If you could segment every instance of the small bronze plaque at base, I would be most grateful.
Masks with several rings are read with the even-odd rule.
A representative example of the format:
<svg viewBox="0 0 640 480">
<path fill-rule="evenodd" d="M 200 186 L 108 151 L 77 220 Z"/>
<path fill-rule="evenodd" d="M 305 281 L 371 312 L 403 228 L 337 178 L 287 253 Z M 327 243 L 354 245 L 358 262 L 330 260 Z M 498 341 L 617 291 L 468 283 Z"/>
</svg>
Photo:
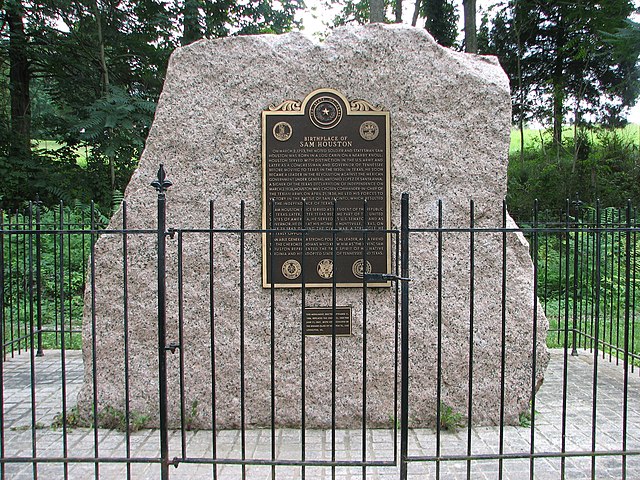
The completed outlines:
<svg viewBox="0 0 640 480">
<path fill-rule="evenodd" d="M 334 307 L 307 307 L 305 310 L 305 322 L 304 329 L 305 335 L 312 336 L 333 336 Z M 351 336 L 351 326 L 352 314 L 351 307 L 339 306 L 335 306 L 335 336 Z"/>
</svg>

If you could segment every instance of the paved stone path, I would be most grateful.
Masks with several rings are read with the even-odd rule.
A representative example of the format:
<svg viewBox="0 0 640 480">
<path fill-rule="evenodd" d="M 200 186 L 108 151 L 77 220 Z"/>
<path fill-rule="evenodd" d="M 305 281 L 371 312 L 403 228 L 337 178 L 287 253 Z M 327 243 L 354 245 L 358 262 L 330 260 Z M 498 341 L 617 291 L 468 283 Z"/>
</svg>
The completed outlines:
<svg viewBox="0 0 640 480">
<path fill-rule="evenodd" d="M 64 438 L 62 431 L 49 428 L 56 414 L 61 411 L 61 357 L 59 351 L 46 351 L 44 357 L 35 358 L 35 430 L 33 424 L 30 353 L 26 353 L 5 359 L 3 381 L 4 404 L 3 445 L 5 458 L 32 458 L 35 437 L 36 456 L 43 461 L 35 467 L 29 463 L 6 463 L 3 479 L 22 480 L 37 478 L 48 480 L 65 479 L 63 464 L 46 462 L 46 457 L 61 457 L 66 444 L 67 457 L 92 457 L 94 453 L 94 430 L 75 427 Z M 579 357 L 568 357 L 568 383 L 565 445 L 568 452 L 590 452 L 592 448 L 592 414 L 593 354 L 581 350 Z M 600 358 L 598 369 L 597 417 L 595 439 L 596 451 L 614 452 L 622 449 L 623 413 L 623 368 Z M 554 350 L 544 383 L 537 396 L 534 443 L 534 452 L 560 452 L 562 448 L 563 376 L 563 351 Z M 215 478 L 212 466 L 187 462 L 170 469 L 170 479 L 242 479 L 242 467 L 234 465 L 218 465 Z M 627 450 L 640 451 L 640 378 L 637 370 L 629 376 L 628 397 Z M 366 434 L 367 460 L 393 461 L 394 456 L 394 439 L 392 431 L 368 430 Z M 358 430 L 337 430 L 335 459 L 356 461 L 362 459 L 362 432 Z M 155 459 L 159 456 L 159 431 L 143 430 L 129 435 L 131 457 Z M 67 409 L 73 406 L 82 381 L 82 361 L 80 352 L 68 351 L 65 360 Z M 473 427 L 471 433 L 473 454 L 496 454 L 499 450 L 500 427 Z M 126 434 L 100 428 L 98 432 L 99 457 L 126 458 Z M 331 459 L 331 431 L 307 430 L 306 435 L 306 457 L 310 460 Z M 278 459 L 301 459 L 300 430 L 280 429 L 276 431 L 276 455 Z M 398 467 L 368 467 L 364 476 L 360 467 L 338 467 L 335 471 L 335 479 L 398 479 Z M 531 446 L 531 429 L 524 427 L 504 427 L 504 453 L 529 454 Z M 247 457 L 269 459 L 271 455 L 271 430 L 264 429 L 246 431 Z M 186 457 L 194 459 L 213 456 L 211 431 L 185 433 Z M 409 434 L 410 455 L 430 456 L 435 454 L 436 433 L 428 429 L 414 429 Z M 620 455 L 603 455 L 595 458 L 596 479 L 622 479 L 622 459 Z M 217 452 L 219 458 L 240 458 L 240 431 L 220 431 L 217 436 Z M 443 432 L 441 438 L 443 455 L 463 455 L 467 453 L 467 428 L 454 433 Z M 561 479 L 561 458 L 551 456 L 534 460 L 534 479 Z M 565 460 L 565 479 L 591 479 L 592 458 L 577 456 Z M 529 479 L 531 464 L 528 458 L 503 460 L 503 476 L 505 480 Z M 499 460 L 472 460 L 470 479 L 499 479 Z M 131 463 L 129 470 L 131 479 L 160 479 L 158 463 Z M 467 461 L 444 461 L 440 465 L 442 479 L 467 479 Z M 436 478 L 436 464 L 431 461 L 409 463 L 409 479 Z M 128 478 L 126 464 L 99 463 L 98 478 L 112 480 Z M 93 478 L 96 473 L 94 464 L 69 463 L 67 467 L 68 479 L 81 480 Z M 272 478 L 270 466 L 247 466 L 246 479 L 259 480 Z M 640 455 L 628 455 L 626 463 L 626 478 L 640 479 Z M 306 467 L 306 479 L 332 479 L 331 467 Z M 170 457 L 183 457 L 181 433 L 173 430 L 170 434 Z M 301 467 L 278 466 L 276 479 L 301 479 Z"/>
</svg>

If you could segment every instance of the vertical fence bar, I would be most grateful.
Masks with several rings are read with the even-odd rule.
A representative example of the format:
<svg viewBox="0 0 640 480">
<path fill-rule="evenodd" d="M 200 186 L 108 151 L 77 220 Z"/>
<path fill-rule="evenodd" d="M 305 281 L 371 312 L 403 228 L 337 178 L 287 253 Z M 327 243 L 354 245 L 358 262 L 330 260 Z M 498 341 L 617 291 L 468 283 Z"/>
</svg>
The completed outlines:
<svg viewBox="0 0 640 480">
<path fill-rule="evenodd" d="M 615 303 L 614 300 L 615 290 L 613 286 L 615 277 L 616 277 L 615 266 L 616 255 L 616 227 L 619 222 L 619 210 L 618 213 L 618 219 L 616 224 L 616 210 L 614 209 L 612 214 L 611 231 L 611 252 L 610 257 L 611 261 L 610 270 L 610 300 L 609 304 L 610 306 L 609 327 L 609 361 L 612 361 L 614 353 L 614 335 L 613 331 L 615 310 L 614 312 Z M 616 351 L 616 357 L 618 352 Z"/>
<path fill-rule="evenodd" d="M 398 361 L 400 352 L 399 343 L 400 345 L 399 332 L 400 318 L 398 305 L 400 305 L 400 285 L 395 281 L 395 312 L 394 325 L 395 323 L 394 334 L 394 403 L 393 417 L 394 421 L 393 428 L 393 456 L 394 462 L 397 462 L 398 456 L 398 412 L 399 400 L 398 396 L 399 380 L 399 368 Z M 400 263 L 400 239 L 398 233 L 395 231 L 395 261 L 394 270 L 396 274 L 400 273 L 399 265 Z"/>
<path fill-rule="evenodd" d="M 61 365 L 62 424 L 63 436 L 63 458 L 68 459 L 67 403 L 66 366 L 65 321 L 65 302 L 64 279 L 64 269 L 65 265 L 64 258 L 65 254 L 64 243 L 64 221 L 62 213 L 64 205 L 60 201 L 59 208 L 60 206 L 58 241 L 59 241 L 58 276 L 56 283 L 59 283 L 59 305 L 60 309 L 59 316 L 60 325 Z M 68 463 L 65 461 L 63 467 L 65 480 L 68 480 Z"/>
<path fill-rule="evenodd" d="M 443 279 L 443 223 L 442 200 L 438 200 L 438 220 L 437 253 L 438 257 L 437 304 L 437 329 L 438 333 L 437 348 L 437 374 L 436 399 L 436 479 L 439 480 L 440 476 L 441 463 L 440 459 L 441 451 L 441 417 L 442 413 L 441 409 L 442 403 L 442 319 Z"/>
<path fill-rule="evenodd" d="M 211 381 L 212 394 L 211 409 L 211 416 L 212 420 L 211 429 L 212 455 L 213 459 L 217 459 L 217 430 L 216 407 L 216 372 L 215 349 L 215 325 L 214 270 L 214 202 L 210 199 L 209 206 L 209 310 L 210 334 Z M 216 480 L 218 471 L 217 464 L 213 462 L 212 467 L 212 479 Z"/>
<path fill-rule="evenodd" d="M 39 357 L 44 356 L 42 340 L 42 256 L 42 244 L 40 229 L 41 231 L 41 203 L 38 197 L 36 197 L 35 205 L 36 207 L 36 219 L 35 228 L 36 232 L 35 236 L 36 252 L 36 304 L 37 334 L 37 351 L 36 356 Z"/>
<path fill-rule="evenodd" d="M 58 307 L 59 297 L 59 290 L 58 292 L 59 285 L 57 280 L 53 282 L 54 286 L 54 309 L 55 313 L 54 318 L 55 342 L 57 347 L 59 344 L 59 311 Z M 53 263 L 54 272 L 59 263 L 58 261 L 59 249 L 57 244 L 58 240 L 58 235 L 52 232 L 53 253 L 54 259 Z M 51 226 L 52 230 L 56 230 L 59 222 L 58 217 L 58 213 L 55 208 L 53 211 L 53 223 Z"/>
<path fill-rule="evenodd" d="M 179 364 L 180 412 L 181 437 L 181 450 L 182 458 L 187 458 L 186 428 L 189 428 L 186 421 L 185 381 L 184 362 L 184 301 L 183 278 L 183 231 L 177 231 L 177 247 L 178 251 L 177 256 L 178 308 L 178 336 Z M 171 350 L 172 354 L 175 351 Z"/>
<path fill-rule="evenodd" d="M 503 472 L 504 434 L 505 399 L 506 349 L 506 294 L 507 272 L 507 234 L 506 230 L 507 226 L 507 208 L 506 201 L 503 199 L 502 212 L 502 256 L 501 289 L 501 346 L 500 389 L 500 409 L 499 432 L 499 453 L 500 457 L 498 463 L 499 467 L 498 472 L 498 479 L 502 480 L 503 476 Z M 546 289 L 546 266 L 545 268 L 545 291 Z M 547 256 L 545 253 L 545 267 L 547 260 Z M 549 246 L 547 241 L 546 246 Z"/>
<path fill-rule="evenodd" d="M 301 223 L 302 230 L 301 247 L 302 256 L 301 259 L 301 356 L 301 449 L 301 460 L 303 463 L 306 459 L 306 327 L 306 282 L 305 278 L 306 272 L 306 260 L 305 262 L 306 252 L 307 223 L 306 216 L 306 202 L 303 198 L 302 202 Z M 306 476 L 306 468 L 303 464 L 301 468 L 301 479 L 305 480 Z"/>
<path fill-rule="evenodd" d="M 362 277 L 363 287 L 362 297 L 363 305 L 362 322 L 363 334 L 363 340 L 362 379 L 363 383 L 362 396 L 363 407 L 362 412 L 362 441 L 361 445 L 362 451 L 362 461 L 365 462 L 367 457 L 366 452 L 367 434 L 366 436 L 367 414 L 367 272 L 367 259 L 368 235 L 366 230 L 368 227 L 368 206 L 366 198 L 363 203 L 363 252 L 362 256 L 363 266 L 363 273 Z M 366 465 L 362 465 L 362 479 L 366 478 Z"/>
<path fill-rule="evenodd" d="M 5 306 L 4 302 L 5 288 L 5 267 L 4 248 L 5 244 L 4 221 L 4 212 L 0 209 L 0 340 L 2 348 L 0 352 L 0 458 L 5 458 L 5 443 L 4 412 L 5 408 L 4 401 L 4 371 L 5 349 Z M 5 463 L 0 461 L 0 478 L 6 478 L 5 471 Z"/>
<path fill-rule="evenodd" d="M 598 199 L 596 202 L 596 211 L 595 228 L 596 232 L 595 243 L 595 308 L 594 317 L 592 323 L 594 323 L 594 341 L 595 347 L 593 353 L 593 369 L 592 392 L 592 411 L 591 448 L 592 453 L 596 451 L 597 423 L 597 416 L 598 372 L 599 351 L 600 318 L 601 272 L 601 243 L 602 237 L 600 229 L 601 225 L 600 223 L 601 219 L 600 203 Z M 596 459 L 594 455 L 591 458 L 591 478 L 596 479 Z"/>
<path fill-rule="evenodd" d="M 470 216 L 469 263 L 469 334 L 468 387 L 467 433 L 467 455 L 471 457 L 472 449 L 472 426 L 473 404 L 473 385 L 474 341 L 474 325 L 475 277 L 475 214 L 474 201 L 470 200 Z M 467 480 L 471 480 L 471 459 L 467 458 L 466 470 Z"/>
<path fill-rule="evenodd" d="M 606 355 L 607 326 L 608 312 L 608 297 L 606 285 L 608 284 L 607 280 L 608 276 L 608 267 L 609 263 L 607 254 L 608 250 L 608 215 L 609 209 L 605 209 L 604 225 L 601 224 L 601 228 L 604 228 L 604 238 L 603 259 L 601 260 L 604 264 L 604 270 L 603 274 L 605 283 L 603 307 L 602 324 L 603 329 L 602 334 L 602 358 L 605 359 Z"/>
<path fill-rule="evenodd" d="M 530 451 L 531 455 L 530 460 L 530 480 L 535 479 L 535 458 L 533 455 L 535 452 L 535 419 L 537 372 L 537 347 L 538 325 L 538 227 L 538 202 L 537 198 L 534 203 L 533 229 L 532 236 L 533 258 L 533 287 L 532 350 L 531 394 L 530 407 Z"/>
<path fill-rule="evenodd" d="M 596 311 L 599 315 L 599 307 L 600 309 L 599 300 L 596 304 L 593 299 L 597 297 L 599 299 L 600 292 L 599 291 L 599 286 L 597 291 L 595 290 L 596 280 L 596 261 L 600 267 L 599 260 L 601 244 L 596 245 L 597 240 L 600 238 L 599 225 L 599 207 L 600 209 L 599 198 L 596 201 L 596 212 L 593 212 L 597 219 L 595 217 L 591 223 L 592 228 L 598 222 L 596 229 L 596 236 L 593 240 L 594 258 L 592 259 L 591 272 L 591 299 L 592 297 L 590 312 L 590 316 L 591 320 L 590 325 L 590 336 L 589 347 L 591 352 L 593 352 L 595 332 L 595 325 Z M 592 257 L 590 253 L 588 257 Z M 599 284 L 599 278 L 598 280 L 598 286 Z"/>
<path fill-rule="evenodd" d="M 11 356 L 13 359 L 14 353 L 14 306 L 13 283 L 14 276 L 12 246 L 13 241 L 12 240 L 13 236 L 10 232 L 8 235 L 8 268 L 9 274 L 8 285 L 9 323 L 8 321 L 9 329 L 9 337 L 11 348 Z M 12 221 L 11 210 L 8 213 L 8 230 L 12 231 Z M 16 240 L 17 236 L 15 236 Z"/>
<path fill-rule="evenodd" d="M 579 226 L 579 232 L 576 233 L 580 236 L 579 242 L 580 246 L 579 253 L 580 253 L 579 262 L 579 288 L 578 295 L 580 299 L 578 317 L 578 329 L 580 336 L 578 340 L 578 346 L 586 350 L 586 327 L 587 325 L 585 316 L 586 308 L 585 302 L 588 302 L 588 295 L 585 288 L 586 284 L 585 272 L 588 272 L 588 243 L 589 239 L 588 232 L 588 226 L 584 218 L 585 210 L 580 209 Z M 586 250 L 585 247 L 585 237 L 586 239 Z"/>
<path fill-rule="evenodd" d="M 557 325 L 556 332 L 556 340 L 557 344 L 560 344 L 561 336 L 561 321 L 563 309 L 562 301 L 563 297 L 563 255 L 564 251 L 563 246 L 563 238 L 564 232 L 560 231 L 557 233 L 558 239 L 559 259 L 558 274 L 558 286 L 557 284 L 558 298 Z M 566 264 L 566 258 L 565 261 Z"/>
<path fill-rule="evenodd" d="M 245 285 L 245 274 L 244 270 L 245 258 L 245 201 L 241 199 L 240 226 L 240 292 L 240 366 L 240 406 L 241 410 L 240 414 L 241 434 L 241 456 L 242 460 L 246 460 L 246 434 L 245 387 L 245 311 L 244 307 Z M 242 464 L 242 479 L 246 479 L 246 465 Z M 274 252 L 272 248 L 270 258 L 272 264 Z M 271 283 L 274 284 L 273 269 L 271 275 Z M 275 394 L 273 390 L 274 385 L 272 383 L 272 399 Z M 271 306 L 272 318 L 273 316 L 273 300 Z M 273 225 L 274 213 L 272 209 L 272 223 Z M 275 348 L 272 342 L 271 349 Z M 273 293 L 273 284 L 271 290 Z"/>
<path fill-rule="evenodd" d="M 578 314 L 578 291 L 579 269 L 579 227 L 579 219 L 580 203 L 578 199 L 574 203 L 576 209 L 573 224 L 574 231 L 573 246 L 573 272 L 572 295 L 572 349 L 571 356 L 578 356 L 577 348 Z"/>
<path fill-rule="evenodd" d="M 627 449 L 628 420 L 629 374 L 629 347 L 630 341 L 629 337 L 630 329 L 630 308 L 631 300 L 630 296 L 631 284 L 631 201 L 628 200 L 626 211 L 625 256 L 625 298 L 624 321 L 624 359 L 623 361 L 624 369 L 622 427 L 622 448 L 623 452 L 622 459 L 622 479 L 627 479 L 627 457 L 626 453 Z"/>
<path fill-rule="evenodd" d="M 36 319 L 34 317 L 34 266 L 33 251 L 34 247 L 33 234 L 33 203 L 29 203 L 29 234 L 28 238 L 29 252 L 29 274 L 28 279 L 29 301 L 29 337 L 30 369 L 31 417 L 31 428 L 32 456 L 35 460 L 37 457 L 37 447 L 36 426 L 37 422 L 36 407 L 36 378 L 35 363 L 36 343 L 34 337 L 34 328 Z M 32 467 L 33 479 L 37 480 L 38 476 L 38 463 L 34 460 Z"/>
<path fill-rule="evenodd" d="M 568 366 L 569 317 L 569 304 L 568 300 L 569 290 L 569 281 L 570 273 L 569 268 L 570 246 L 570 203 L 567 198 L 566 205 L 564 233 L 565 237 L 565 290 L 564 295 L 565 299 L 564 312 L 565 316 L 564 331 L 563 354 L 563 372 L 562 395 L 562 415 L 561 428 L 562 432 L 561 449 L 561 453 L 566 453 L 567 411 Z M 561 458 L 561 478 L 565 478 L 566 460 L 563 455 Z"/>
<path fill-rule="evenodd" d="M 544 238 L 545 242 L 544 271 L 544 290 L 543 297 L 545 300 L 544 307 L 544 311 L 546 317 L 547 314 L 547 303 L 546 301 L 548 297 L 548 260 L 549 254 L 548 256 L 549 246 L 549 234 L 545 232 Z"/>
<path fill-rule="evenodd" d="M 158 363 L 159 385 L 159 417 L 160 439 L 161 471 L 161 480 L 169 480 L 169 465 L 167 411 L 167 389 L 166 338 L 166 191 L 172 184 L 166 177 L 166 173 L 162 164 L 160 164 L 157 179 L 150 184 L 157 190 L 157 224 L 158 300 Z"/>
<path fill-rule="evenodd" d="M 621 281 L 622 277 L 621 273 L 622 251 L 621 252 L 622 238 L 622 233 L 621 228 L 623 224 L 621 220 L 621 213 L 619 208 L 618 210 L 618 223 L 616 226 L 618 237 L 616 245 L 617 247 L 616 257 L 617 257 L 616 273 L 615 277 L 616 281 L 616 288 L 615 288 L 617 296 L 616 305 L 616 332 L 615 349 L 616 365 L 619 365 L 620 343 L 620 324 L 621 302 Z"/>
<path fill-rule="evenodd" d="M 336 468 L 335 464 L 336 458 L 336 395 L 337 357 L 336 326 L 337 288 L 335 270 L 337 254 L 337 202 L 334 198 L 333 202 L 332 219 L 332 392 L 331 399 L 332 403 L 331 424 L 331 460 L 332 464 L 331 471 L 331 478 L 335 480 L 336 476 Z"/>
<path fill-rule="evenodd" d="M 123 274 L 123 316 L 124 338 L 124 374 L 125 396 L 125 414 L 126 430 L 125 447 L 127 460 L 131 459 L 131 442 L 130 427 L 131 423 L 130 414 L 130 390 L 129 367 L 129 321 L 128 308 L 129 304 L 128 297 L 128 246 L 127 223 L 127 204 L 126 200 L 122 202 L 122 224 L 123 232 L 122 236 Z M 128 461 L 126 466 L 127 476 L 127 480 L 131 480 L 131 462 Z M 83 238 L 83 261 L 85 257 L 85 243 Z M 84 216 L 83 218 L 83 228 L 84 226 Z M 94 243 L 92 238 L 90 243 Z"/>
<path fill-rule="evenodd" d="M 640 264 L 637 249 L 637 239 L 638 225 L 637 208 L 634 208 L 633 213 L 633 255 L 632 253 L 633 258 L 632 277 L 633 277 L 632 302 L 631 310 L 632 314 L 631 323 L 631 350 L 634 355 L 634 359 L 637 359 L 635 346 L 636 310 L 636 292 L 637 290 L 636 285 L 638 285 L 636 272 L 640 268 Z M 631 371 L 633 374 L 636 361 L 631 361 Z"/>
<path fill-rule="evenodd" d="M 270 227 L 272 231 L 270 239 L 270 264 L 269 264 L 271 284 L 270 295 L 270 389 L 271 397 L 270 401 L 271 423 L 271 460 L 275 462 L 276 454 L 276 446 L 275 413 L 276 404 L 275 399 L 276 392 L 275 391 L 275 284 L 274 265 L 275 243 L 275 220 L 276 202 L 272 198 L 270 208 L 271 212 Z M 271 468 L 271 479 L 276 480 L 276 468 L 274 463 Z"/>
<path fill-rule="evenodd" d="M 401 281 L 401 405 L 400 409 L 401 415 L 400 449 L 400 476 L 401 480 L 407 480 L 408 435 L 409 377 L 409 286 L 407 281 Z M 409 276 L 409 193 L 402 193 L 401 204 L 401 277 L 407 279 Z"/>
<path fill-rule="evenodd" d="M 22 349 L 27 350 L 27 322 L 28 300 L 28 294 L 26 290 L 25 280 L 28 279 L 27 256 L 27 239 L 26 234 L 28 213 L 23 213 L 21 221 L 18 228 L 22 230 L 21 239 L 22 252 L 20 252 L 19 248 L 16 249 L 17 263 L 19 263 L 19 259 L 22 258 L 22 269 L 17 280 L 20 282 L 17 286 L 17 292 L 22 298 L 22 320 L 18 314 L 18 352 L 22 353 Z M 18 306 L 20 306 L 20 300 L 18 300 Z"/>
<path fill-rule="evenodd" d="M 68 291 L 69 293 L 67 298 L 68 304 L 69 330 L 69 343 L 72 348 L 73 344 L 73 312 L 72 303 L 73 297 L 72 293 L 73 289 L 72 284 L 72 276 L 73 272 L 72 263 L 72 237 L 71 230 L 73 230 L 74 225 L 72 224 L 71 213 L 70 209 L 67 213 L 67 223 L 66 227 L 68 231 L 67 238 L 67 279 Z"/>
<path fill-rule="evenodd" d="M 92 337 L 91 341 L 92 369 L 92 385 L 94 398 L 93 405 L 93 414 L 94 454 L 97 459 L 99 455 L 99 446 L 98 429 L 99 425 L 98 400 L 97 367 L 97 329 L 96 306 L 96 269 L 95 258 L 96 224 L 95 205 L 92 201 L 91 208 L 91 242 L 90 261 L 91 283 L 91 333 Z M 99 465 L 96 461 L 94 468 L 94 478 L 99 479 Z"/>
</svg>

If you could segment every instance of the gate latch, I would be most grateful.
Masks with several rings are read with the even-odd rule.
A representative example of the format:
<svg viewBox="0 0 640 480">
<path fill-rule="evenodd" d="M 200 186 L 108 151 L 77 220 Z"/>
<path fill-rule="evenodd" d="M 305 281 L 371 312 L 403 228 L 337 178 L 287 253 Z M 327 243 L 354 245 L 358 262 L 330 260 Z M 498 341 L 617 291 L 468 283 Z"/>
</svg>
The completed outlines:
<svg viewBox="0 0 640 480">
<path fill-rule="evenodd" d="M 394 274 L 380 273 L 366 273 L 365 278 L 367 282 L 384 281 L 410 281 L 413 279 L 399 276 Z"/>
</svg>

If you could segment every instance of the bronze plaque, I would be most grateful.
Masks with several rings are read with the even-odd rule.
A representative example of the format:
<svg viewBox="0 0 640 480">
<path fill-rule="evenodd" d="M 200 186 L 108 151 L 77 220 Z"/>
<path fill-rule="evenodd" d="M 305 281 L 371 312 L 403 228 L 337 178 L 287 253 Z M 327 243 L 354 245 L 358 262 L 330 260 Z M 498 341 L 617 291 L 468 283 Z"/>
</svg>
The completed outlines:
<svg viewBox="0 0 640 480">
<path fill-rule="evenodd" d="M 263 287 L 322 287 L 361 287 L 364 273 L 391 273 L 390 201 L 391 193 L 389 112 L 364 100 L 348 100 L 338 91 L 322 88 L 311 93 L 302 101 L 287 100 L 262 112 L 262 228 L 277 231 L 263 234 Z M 388 287 L 390 282 L 371 282 L 366 285 L 373 287 Z M 303 199 L 304 205 L 304 227 L 309 230 L 304 234 L 292 230 L 303 228 Z M 362 233 L 365 223 L 365 199 L 366 203 L 366 235 Z M 276 230 L 289 230 L 281 233 Z"/>
<path fill-rule="evenodd" d="M 306 307 L 304 313 L 305 322 L 304 329 L 305 335 L 312 336 L 333 336 L 333 307 Z M 335 328 L 336 336 L 350 336 L 352 332 L 351 326 L 352 322 L 352 312 L 351 307 L 340 306 L 336 306 L 335 311 Z"/>
</svg>

